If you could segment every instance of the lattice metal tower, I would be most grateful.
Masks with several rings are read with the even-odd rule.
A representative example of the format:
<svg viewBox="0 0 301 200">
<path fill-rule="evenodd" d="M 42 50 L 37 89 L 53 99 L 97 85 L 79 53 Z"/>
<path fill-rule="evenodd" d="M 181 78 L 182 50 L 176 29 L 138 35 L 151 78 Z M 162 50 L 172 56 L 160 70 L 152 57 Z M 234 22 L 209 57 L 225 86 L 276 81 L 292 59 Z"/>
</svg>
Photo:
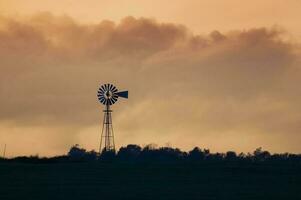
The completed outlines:
<svg viewBox="0 0 301 200">
<path fill-rule="evenodd" d="M 127 98 L 128 98 L 128 91 L 124 91 L 118 92 L 118 90 L 114 85 L 110 84 L 104 84 L 99 87 L 97 95 L 100 102 L 101 103 L 105 105 L 105 109 L 103 110 L 104 114 L 103 123 L 100 142 L 99 153 L 101 153 L 105 151 L 115 151 L 114 133 L 113 129 L 112 120 L 112 111 L 109 107 L 114 104 L 118 99 L 118 97 Z"/>
</svg>

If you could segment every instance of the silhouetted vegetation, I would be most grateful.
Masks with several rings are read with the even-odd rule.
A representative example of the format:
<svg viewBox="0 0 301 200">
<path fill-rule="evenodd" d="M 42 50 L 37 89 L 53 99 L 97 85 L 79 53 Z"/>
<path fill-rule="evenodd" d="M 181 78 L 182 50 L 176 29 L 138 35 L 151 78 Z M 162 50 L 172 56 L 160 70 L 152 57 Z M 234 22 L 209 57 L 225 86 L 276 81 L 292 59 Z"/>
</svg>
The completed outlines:
<svg viewBox="0 0 301 200">
<path fill-rule="evenodd" d="M 179 148 L 163 147 L 156 148 L 155 145 L 147 145 L 143 148 L 134 144 L 130 144 L 124 147 L 121 147 L 118 152 L 110 151 L 105 151 L 100 154 L 93 150 L 92 151 L 88 151 L 82 148 L 77 144 L 71 147 L 67 155 L 58 156 L 47 158 L 48 157 L 30 156 L 22 156 L 8 159 L 0 158 L 0 162 L 11 162 L 38 163 L 47 163 L 70 162 L 108 162 L 106 161 L 115 162 L 155 162 L 159 163 L 170 162 L 193 162 L 197 163 L 212 162 L 226 162 L 249 163 L 282 163 L 301 164 L 301 154 L 292 154 L 288 153 L 276 154 L 272 154 L 258 147 L 251 155 L 250 153 L 246 154 L 242 153 L 238 154 L 232 150 L 225 153 L 210 153 L 210 149 L 202 149 L 198 147 L 193 148 L 190 152 L 181 151 Z"/>
<path fill-rule="evenodd" d="M 241 200 L 252 199 L 258 200 L 263 199 L 301 199 L 301 155 L 288 153 L 272 154 L 260 148 L 251 153 L 244 154 L 231 151 L 224 153 L 212 153 L 207 149 L 203 149 L 196 147 L 186 153 L 177 148 L 165 147 L 158 148 L 154 145 L 147 145 L 143 147 L 131 144 L 121 148 L 117 151 L 104 152 L 100 155 L 94 151 L 88 151 L 77 145 L 72 146 L 66 155 L 47 158 L 42 158 L 38 156 L 25 156 L 6 159 L 0 158 L 0 198 L 5 200 L 12 199 L 70 199 L 74 200 L 79 199 L 170 199 L 237 199 Z"/>
<path fill-rule="evenodd" d="M 86 150 L 82 148 L 81 149 L 77 143 L 76 145 L 72 146 L 68 153 L 68 156 L 69 160 L 74 161 L 91 161 L 96 160 L 98 155 L 94 150 L 90 151 L 86 151 Z"/>
</svg>

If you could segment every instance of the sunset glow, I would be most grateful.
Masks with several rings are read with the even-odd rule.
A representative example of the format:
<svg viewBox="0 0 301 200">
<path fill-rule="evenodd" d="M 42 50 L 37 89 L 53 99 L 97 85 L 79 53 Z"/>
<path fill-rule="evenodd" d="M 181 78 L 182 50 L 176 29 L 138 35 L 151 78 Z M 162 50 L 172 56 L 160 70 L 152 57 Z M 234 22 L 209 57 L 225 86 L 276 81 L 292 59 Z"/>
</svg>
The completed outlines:
<svg viewBox="0 0 301 200">
<path fill-rule="evenodd" d="M 153 142 L 160 146 L 169 145 L 186 150 L 198 146 L 215 151 L 234 150 L 238 152 L 251 152 L 259 146 L 274 152 L 300 152 L 301 110 L 300 104 L 301 64 L 300 44 L 301 34 L 301 2 L 296 0 L 282 0 L 250 1 L 226 0 L 200 1 L 194 0 L 154 1 L 63 0 L 0 0 L 0 149 L 7 143 L 7 156 L 26 155 L 50 155 L 63 154 L 73 145 L 77 143 L 89 150 L 98 149 L 102 118 L 102 107 L 95 96 L 99 85 L 108 82 L 130 91 L 130 96 L 127 102 L 114 105 L 114 128 L 117 147 L 132 144 L 145 145 Z"/>
</svg>

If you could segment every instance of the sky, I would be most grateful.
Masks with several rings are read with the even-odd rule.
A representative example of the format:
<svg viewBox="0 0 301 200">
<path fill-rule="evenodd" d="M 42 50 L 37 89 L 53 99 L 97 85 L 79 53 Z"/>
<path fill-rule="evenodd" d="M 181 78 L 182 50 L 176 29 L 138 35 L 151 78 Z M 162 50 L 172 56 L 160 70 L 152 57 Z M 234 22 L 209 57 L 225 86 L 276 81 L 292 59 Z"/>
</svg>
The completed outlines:
<svg viewBox="0 0 301 200">
<path fill-rule="evenodd" d="M 50 156 L 67 153 L 72 145 L 79 144 L 88 150 L 98 149 L 102 125 L 103 107 L 97 100 L 96 93 L 99 86 L 104 83 L 113 83 L 120 90 L 129 90 L 129 100 L 119 99 L 113 107 L 113 122 L 116 147 L 132 144 L 146 145 L 152 143 L 162 146 L 178 147 L 187 151 L 195 146 L 221 152 L 232 150 L 239 152 L 252 152 L 258 147 L 274 152 L 286 152 L 301 153 L 301 109 L 300 105 L 301 61 L 300 47 L 301 29 L 299 25 L 301 2 L 296 0 L 273 0 L 258 1 L 218 0 L 205 1 L 185 0 L 164 1 L 154 0 L 150 1 L 132 0 L 127 1 L 87 0 L 38 0 L 0 0 L 0 150 L 7 144 L 7 156 L 28 155 Z"/>
</svg>

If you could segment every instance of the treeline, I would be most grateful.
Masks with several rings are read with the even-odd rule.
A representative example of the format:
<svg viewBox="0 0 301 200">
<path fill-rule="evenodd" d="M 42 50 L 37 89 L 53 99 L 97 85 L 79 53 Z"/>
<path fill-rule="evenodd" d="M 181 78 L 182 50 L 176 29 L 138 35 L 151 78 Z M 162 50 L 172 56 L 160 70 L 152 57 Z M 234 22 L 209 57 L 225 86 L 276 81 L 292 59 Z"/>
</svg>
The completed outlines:
<svg viewBox="0 0 301 200">
<path fill-rule="evenodd" d="M 288 153 L 276 154 L 272 154 L 267 151 L 262 150 L 262 148 L 258 148 L 252 153 L 245 154 L 241 153 L 238 154 L 232 150 L 225 153 L 211 153 L 209 149 L 202 149 L 198 147 L 193 148 L 190 152 L 181 151 L 179 148 L 163 147 L 156 148 L 155 145 L 147 145 L 143 148 L 137 145 L 130 144 L 125 147 L 121 147 L 118 152 L 108 151 L 104 151 L 100 154 L 94 151 L 88 151 L 82 148 L 78 144 L 71 147 L 67 155 L 51 157 L 27 156 L 16 157 L 8 159 L 0 158 L 0 162 L 14 162 L 37 163 L 53 163 L 76 162 L 129 162 L 133 163 L 138 162 L 154 162 L 158 163 L 177 162 L 190 162 L 199 163 L 212 162 L 249 163 L 265 163 L 278 164 L 285 163 L 301 165 L 301 154 L 292 154 Z"/>
</svg>

